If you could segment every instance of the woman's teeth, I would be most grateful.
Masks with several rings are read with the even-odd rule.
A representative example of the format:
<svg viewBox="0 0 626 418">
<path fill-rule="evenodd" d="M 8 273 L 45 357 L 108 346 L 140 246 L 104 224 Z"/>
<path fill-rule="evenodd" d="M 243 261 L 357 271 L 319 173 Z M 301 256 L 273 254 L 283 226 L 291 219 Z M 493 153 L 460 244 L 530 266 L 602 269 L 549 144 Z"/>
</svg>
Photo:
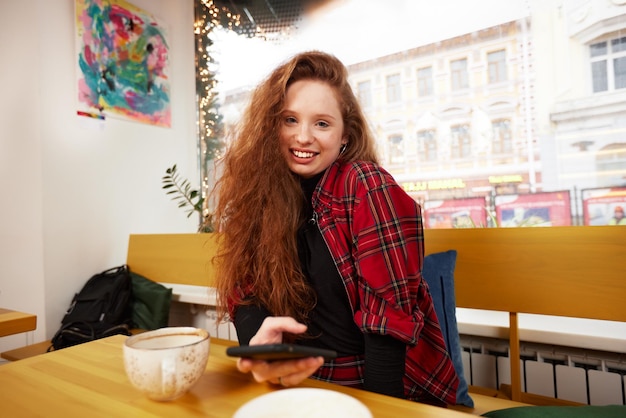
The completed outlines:
<svg viewBox="0 0 626 418">
<path fill-rule="evenodd" d="M 295 151 L 292 151 L 295 156 L 299 158 L 311 158 L 316 155 L 314 154 L 316 153 L 299 151 L 293 150 Z"/>
</svg>

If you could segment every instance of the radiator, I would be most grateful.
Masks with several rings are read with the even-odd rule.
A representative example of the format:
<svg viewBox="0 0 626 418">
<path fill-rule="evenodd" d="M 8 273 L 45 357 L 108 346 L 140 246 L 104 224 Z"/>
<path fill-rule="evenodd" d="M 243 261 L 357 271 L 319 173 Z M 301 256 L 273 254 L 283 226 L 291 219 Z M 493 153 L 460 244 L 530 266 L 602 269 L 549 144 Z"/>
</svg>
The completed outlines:
<svg viewBox="0 0 626 418">
<path fill-rule="evenodd" d="M 588 350 L 572 347 L 566 347 L 522 342 L 520 347 L 521 357 L 521 382 L 523 391 L 540 395 L 592 405 L 626 405 L 626 358 L 625 354 Z M 497 389 L 502 384 L 511 384 L 508 341 L 471 336 L 460 335 L 465 379 L 472 385 Z"/>
<path fill-rule="evenodd" d="M 522 391 L 592 405 L 626 405 L 626 355 L 617 353 L 605 352 L 568 347 L 522 342 L 520 347 L 521 357 L 521 375 Z M 497 389 L 503 384 L 511 384 L 508 341 L 483 337 L 460 335 L 465 379 L 471 385 Z M 232 323 L 218 323 L 215 307 L 173 302 L 170 312 L 170 326 L 191 325 L 207 329 L 212 337 L 237 341 L 236 331 Z"/>
</svg>

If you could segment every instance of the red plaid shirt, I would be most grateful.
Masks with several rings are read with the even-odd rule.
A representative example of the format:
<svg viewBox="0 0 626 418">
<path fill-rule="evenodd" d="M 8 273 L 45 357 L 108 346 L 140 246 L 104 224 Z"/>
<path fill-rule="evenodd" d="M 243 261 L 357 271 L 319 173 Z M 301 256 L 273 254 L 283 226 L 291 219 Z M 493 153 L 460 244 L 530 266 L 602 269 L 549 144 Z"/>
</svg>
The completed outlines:
<svg viewBox="0 0 626 418">
<path fill-rule="evenodd" d="M 422 222 L 420 207 L 395 181 L 386 171 L 374 164 L 365 162 L 342 163 L 336 162 L 327 171 L 313 195 L 313 206 L 320 229 L 344 282 L 356 323 L 363 332 L 389 335 L 407 344 L 404 384 L 406 398 L 413 400 L 423 400 L 432 397 L 450 404 L 455 404 L 458 378 L 446 349 L 430 295 L 420 273 L 424 255 Z M 345 357 L 326 364 L 312 377 L 346 385 L 358 386 L 363 380 L 364 360 L 358 357 Z"/>
</svg>

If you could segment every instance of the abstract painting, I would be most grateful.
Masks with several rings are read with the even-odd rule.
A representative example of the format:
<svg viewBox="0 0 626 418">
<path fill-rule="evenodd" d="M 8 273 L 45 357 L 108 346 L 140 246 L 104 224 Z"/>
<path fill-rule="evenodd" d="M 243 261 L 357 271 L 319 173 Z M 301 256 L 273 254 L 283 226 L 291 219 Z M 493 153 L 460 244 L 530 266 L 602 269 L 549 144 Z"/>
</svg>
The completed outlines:
<svg viewBox="0 0 626 418">
<path fill-rule="evenodd" d="M 79 115 L 103 115 L 122 118 L 165 127 L 171 127 L 171 115 L 168 53 L 169 49 L 164 28 L 155 18 L 145 11 L 123 0 L 76 0 L 76 15 L 78 58 L 78 77 Z"/>
</svg>

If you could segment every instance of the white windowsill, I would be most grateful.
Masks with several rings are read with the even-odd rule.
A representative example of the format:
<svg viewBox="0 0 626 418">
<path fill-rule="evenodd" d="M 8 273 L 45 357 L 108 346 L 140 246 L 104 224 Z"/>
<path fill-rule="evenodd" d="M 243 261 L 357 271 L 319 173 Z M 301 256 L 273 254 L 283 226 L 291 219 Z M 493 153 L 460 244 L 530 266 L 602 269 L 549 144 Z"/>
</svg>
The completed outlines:
<svg viewBox="0 0 626 418">
<path fill-rule="evenodd" d="M 168 288 L 172 288 L 172 301 L 176 302 L 210 306 L 216 306 L 216 289 L 211 287 L 168 283 L 161 282 L 161 284 Z"/>
<path fill-rule="evenodd" d="M 519 314 L 520 339 L 524 341 L 600 350 L 613 352 L 626 353 L 626 323 L 610 321 L 602 321 L 585 319 L 524 314 Z M 486 311 L 471 309 L 457 308 L 457 320 L 459 333 L 493 338 L 508 339 L 508 330 L 509 318 L 507 312 Z M 180 284 L 160 283 L 173 290 L 172 300 L 176 302 L 210 306 L 216 306 L 216 288 Z"/>
<path fill-rule="evenodd" d="M 520 341 L 525 341 L 613 352 L 626 353 L 626 322 L 592 320 L 588 319 L 524 314 L 519 314 Z M 457 308 L 457 321 L 459 333 L 464 334 L 504 339 L 508 339 L 509 316 L 507 312 L 487 311 L 461 308 Z"/>
</svg>

